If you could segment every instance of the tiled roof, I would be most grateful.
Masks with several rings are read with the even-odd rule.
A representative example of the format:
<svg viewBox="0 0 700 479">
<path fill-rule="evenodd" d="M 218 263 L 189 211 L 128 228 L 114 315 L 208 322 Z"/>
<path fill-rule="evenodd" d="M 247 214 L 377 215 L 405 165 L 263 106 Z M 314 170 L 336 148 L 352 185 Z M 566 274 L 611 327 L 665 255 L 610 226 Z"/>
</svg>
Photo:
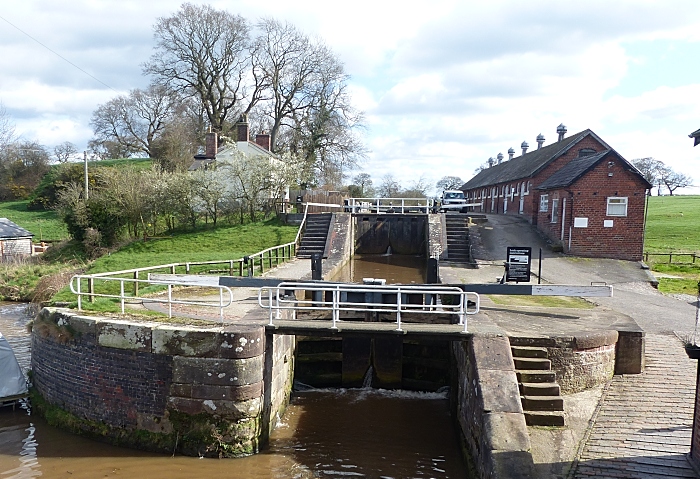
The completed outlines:
<svg viewBox="0 0 700 479">
<path fill-rule="evenodd" d="M 552 161 L 567 152 L 576 144 L 588 135 L 592 135 L 604 146 L 609 149 L 609 146 L 594 134 L 591 130 L 588 129 L 572 135 L 562 140 L 532 151 L 521 156 L 483 170 L 464 184 L 460 189 L 465 190 L 483 187 L 506 182 L 518 180 L 532 176 Z"/>
<path fill-rule="evenodd" d="M 651 188 L 652 186 L 635 167 L 617 153 L 615 150 L 610 149 L 591 155 L 574 159 L 565 165 L 540 184 L 536 189 L 545 190 L 566 187 L 570 186 L 607 157 L 612 157 L 616 160 L 622 162 L 626 169 L 638 176 L 645 185 L 646 188 Z"/>
<path fill-rule="evenodd" d="M 4 239 L 13 238 L 20 238 L 33 237 L 34 234 L 23 228 L 6 218 L 0 218 L 0 238 Z"/>
<path fill-rule="evenodd" d="M 549 177 L 538 186 L 538 189 L 551 189 L 569 186 L 581 176 L 591 169 L 608 154 L 611 153 L 611 150 L 605 150 L 605 151 L 579 158 L 575 158 Z"/>
</svg>

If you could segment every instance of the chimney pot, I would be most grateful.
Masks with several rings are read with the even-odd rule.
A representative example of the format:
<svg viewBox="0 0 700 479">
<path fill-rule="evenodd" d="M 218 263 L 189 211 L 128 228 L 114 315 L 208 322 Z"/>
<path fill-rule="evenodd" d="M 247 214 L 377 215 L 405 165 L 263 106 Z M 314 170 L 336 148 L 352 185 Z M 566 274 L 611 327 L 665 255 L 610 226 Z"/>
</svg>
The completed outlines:
<svg viewBox="0 0 700 479">
<path fill-rule="evenodd" d="M 503 154 L 499 152 L 497 156 L 497 163 L 500 164 L 501 164 L 502 160 L 503 160 L 504 156 Z"/>
<path fill-rule="evenodd" d="M 205 138 L 205 154 L 207 159 L 215 159 L 218 151 L 218 147 L 217 142 L 218 144 L 217 132 L 211 132 L 206 133 Z"/>
<path fill-rule="evenodd" d="M 515 151 L 512 147 L 508 149 L 509 160 L 512 160 L 514 156 L 515 152 Z"/>
<path fill-rule="evenodd" d="M 538 145 L 538 148 L 536 149 L 540 149 L 542 146 L 545 140 L 545 138 L 541 133 L 537 136 L 536 140 Z"/>
<path fill-rule="evenodd" d="M 524 155 L 526 154 L 528 147 L 529 149 L 529 144 L 525 141 L 523 141 L 521 145 L 522 153 L 522 155 Z"/>
<path fill-rule="evenodd" d="M 488 160 L 488 162 L 489 168 L 493 166 L 494 162 L 494 160 L 491 156 Z"/>
<path fill-rule="evenodd" d="M 256 141 L 255 139 L 256 144 L 268 151 L 270 151 L 270 149 L 271 139 L 269 134 L 257 134 L 256 137 Z"/>
<path fill-rule="evenodd" d="M 562 123 L 557 127 L 558 141 L 559 141 L 563 140 L 567 130 L 566 126 Z"/>
<path fill-rule="evenodd" d="M 242 114 L 239 119 L 238 123 L 236 125 L 236 130 L 237 134 L 236 141 L 248 142 L 250 138 L 249 137 L 249 131 L 247 119 L 247 115 Z"/>
</svg>

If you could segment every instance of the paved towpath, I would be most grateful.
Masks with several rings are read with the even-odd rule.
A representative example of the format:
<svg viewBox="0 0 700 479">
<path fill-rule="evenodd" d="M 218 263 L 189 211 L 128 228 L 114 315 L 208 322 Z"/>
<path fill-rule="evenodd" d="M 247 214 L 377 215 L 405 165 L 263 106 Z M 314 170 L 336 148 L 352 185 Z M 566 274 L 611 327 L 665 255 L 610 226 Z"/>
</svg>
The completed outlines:
<svg viewBox="0 0 700 479">
<path fill-rule="evenodd" d="M 643 374 L 615 376 L 605 391 L 578 463 L 574 478 L 693 478 L 698 477 L 687 462 L 686 455 L 690 450 L 694 395 L 697 361 L 688 359 L 677 338 L 671 335 L 651 334 L 646 336 L 646 369 Z"/>
</svg>

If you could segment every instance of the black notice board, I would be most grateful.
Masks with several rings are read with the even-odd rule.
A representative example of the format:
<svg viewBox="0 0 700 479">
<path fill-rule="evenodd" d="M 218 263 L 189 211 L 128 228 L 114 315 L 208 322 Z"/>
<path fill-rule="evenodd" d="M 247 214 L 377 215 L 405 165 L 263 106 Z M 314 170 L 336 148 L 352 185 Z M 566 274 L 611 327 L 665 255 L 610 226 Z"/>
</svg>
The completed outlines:
<svg viewBox="0 0 700 479">
<path fill-rule="evenodd" d="M 507 247 L 506 281 L 525 282 L 529 282 L 531 273 L 531 263 L 532 247 Z"/>
</svg>

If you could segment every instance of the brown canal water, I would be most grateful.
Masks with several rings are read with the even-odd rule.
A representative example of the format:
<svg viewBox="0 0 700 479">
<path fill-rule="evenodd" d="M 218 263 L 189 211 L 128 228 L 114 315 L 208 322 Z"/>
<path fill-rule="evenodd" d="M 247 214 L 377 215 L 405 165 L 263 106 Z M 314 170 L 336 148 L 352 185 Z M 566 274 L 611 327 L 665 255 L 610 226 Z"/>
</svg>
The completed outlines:
<svg viewBox="0 0 700 479">
<path fill-rule="evenodd" d="M 239 479 L 364 477 L 373 478 L 467 478 L 455 428 L 450 417 L 448 394 L 364 389 L 321 389 L 294 393 L 293 401 L 271 437 L 269 446 L 261 453 L 247 458 L 219 460 L 154 454 L 112 446 L 73 435 L 49 426 L 43 419 L 31 414 L 26 404 L 13 410 L 9 407 L 0 408 L 0 478 L 145 478 L 226 478 Z M 0 330 L 11 345 L 24 371 L 30 367 L 30 336 L 25 327 L 31 318 L 24 304 L 0 303 Z"/>
<path fill-rule="evenodd" d="M 425 284 L 427 261 L 424 256 L 401 255 L 385 254 L 387 255 L 355 255 L 347 265 L 331 280 L 336 281 L 361 283 L 364 278 L 373 278 L 386 279 L 386 284 Z"/>
</svg>

